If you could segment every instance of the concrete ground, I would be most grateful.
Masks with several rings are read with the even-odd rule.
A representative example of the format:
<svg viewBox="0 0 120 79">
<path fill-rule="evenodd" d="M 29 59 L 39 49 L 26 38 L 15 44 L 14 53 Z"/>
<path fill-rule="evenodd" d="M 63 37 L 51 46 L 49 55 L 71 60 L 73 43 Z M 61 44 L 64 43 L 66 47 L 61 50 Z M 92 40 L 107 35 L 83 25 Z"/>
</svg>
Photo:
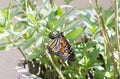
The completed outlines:
<svg viewBox="0 0 120 79">
<path fill-rule="evenodd" d="M 12 49 L 13 50 L 5 51 L 0 51 L 0 79 L 17 79 L 17 76 L 15 68 L 17 64 L 18 60 L 19 60 L 23 57 L 22 56 L 19 52 L 18 50 Z"/>
</svg>

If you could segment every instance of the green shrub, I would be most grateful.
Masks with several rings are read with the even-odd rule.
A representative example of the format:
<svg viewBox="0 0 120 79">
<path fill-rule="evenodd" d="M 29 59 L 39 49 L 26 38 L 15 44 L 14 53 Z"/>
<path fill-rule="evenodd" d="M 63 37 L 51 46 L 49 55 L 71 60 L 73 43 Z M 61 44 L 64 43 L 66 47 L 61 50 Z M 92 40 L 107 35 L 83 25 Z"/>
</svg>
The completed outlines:
<svg viewBox="0 0 120 79">
<path fill-rule="evenodd" d="M 54 0 L 50 0 L 50 4 L 48 0 L 42 0 L 41 4 L 38 7 L 38 1 L 36 0 L 17 0 L 17 4 L 16 5 L 12 5 L 10 4 L 5 10 L 1 9 L 0 10 L 0 42 L 1 40 L 0 46 L 0 50 L 7 50 L 11 48 L 17 48 L 20 52 L 25 58 L 26 61 L 31 61 L 35 59 L 36 60 L 35 62 L 39 63 L 40 67 L 40 73 L 32 72 L 31 70 L 32 73 L 37 75 L 43 78 L 44 79 L 54 79 L 60 78 L 73 79 L 112 79 L 116 77 L 117 77 L 116 79 L 120 77 L 119 64 L 119 57 L 117 53 L 118 49 L 117 49 L 116 34 L 114 18 L 115 18 L 114 13 L 113 7 L 108 8 L 110 9 L 104 10 L 96 4 L 97 6 L 96 8 L 92 7 L 92 9 L 84 10 L 78 9 L 80 10 L 74 11 L 74 7 L 66 6 L 63 8 L 62 4 L 59 6 L 55 5 L 55 1 Z M 65 33 L 64 34 L 66 38 L 70 43 L 74 50 L 75 56 L 75 61 L 72 62 L 66 61 L 59 57 L 54 55 L 49 54 L 47 49 L 46 47 L 51 41 L 48 35 L 51 32 L 56 33 L 56 31 L 60 31 Z M 67 5 L 68 4 L 72 1 L 70 0 L 65 0 Z M 95 12 L 92 11 L 94 10 Z M 115 75 L 116 72 L 116 76 Z"/>
</svg>

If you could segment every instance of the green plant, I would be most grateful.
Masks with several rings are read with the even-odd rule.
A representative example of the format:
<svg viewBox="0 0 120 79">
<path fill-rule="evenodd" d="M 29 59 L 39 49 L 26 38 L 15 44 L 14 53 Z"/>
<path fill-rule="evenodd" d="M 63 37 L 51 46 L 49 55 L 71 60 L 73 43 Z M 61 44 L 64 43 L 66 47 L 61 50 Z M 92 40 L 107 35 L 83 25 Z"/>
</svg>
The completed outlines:
<svg viewBox="0 0 120 79">
<path fill-rule="evenodd" d="M 29 71 L 32 73 L 43 78 L 44 79 L 52 78 L 69 79 L 89 79 L 87 78 L 94 79 L 115 79 L 119 78 L 120 74 L 119 67 L 119 55 L 117 55 L 116 51 L 120 52 L 119 51 L 119 44 L 119 40 L 118 38 L 119 34 L 118 27 L 117 26 L 115 31 L 114 25 L 118 26 L 119 23 L 117 19 L 115 22 L 113 22 L 114 18 L 119 16 L 118 15 L 117 5 L 115 11 L 116 12 L 116 16 L 114 17 L 114 11 L 112 6 L 110 9 L 104 10 L 99 6 L 97 0 L 96 1 L 96 7 L 92 6 L 91 0 L 89 0 L 92 10 L 91 9 L 87 10 L 79 10 L 74 14 L 71 16 L 70 12 L 72 12 L 74 8 L 72 7 L 66 6 L 65 8 L 61 8 L 61 6 L 59 6 L 55 5 L 55 1 L 54 0 L 50 0 L 50 4 L 48 0 L 42 0 L 40 6 L 37 5 L 38 0 L 17 0 L 18 4 L 16 5 L 12 5 L 10 4 L 7 9 L 3 10 L 4 9 L 0 9 L 0 42 L 1 40 L 0 46 L 0 50 L 7 50 L 11 48 L 17 48 L 24 57 L 28 65 L 30 62 L 28 61 L 33 61 L 34 63 L 38 63 L 40 67 L 39 73 L 35 72 L 34 69 Z M 59 31 L 64 32 L 65 37 L 69 40 L 70 44 L 73 46 L 76 57 L 75 61 L 71 62 L 63 60 L 57 56 L 51 55 L 49 54 L 47 49 L 46 47 L 51 40 L 47 35 L 51 32 L 56 33 L 54 32 Z M 68 4 L 69 4 L 71 0 L 65 0 L 67 5 Z M 117 43 L 114 41 L 116 36 L 117 33 Z M 65 9 L 65 11 L 62 10 Z M 31 65 L 28 66 L 31 67 Z"/>
</svg>

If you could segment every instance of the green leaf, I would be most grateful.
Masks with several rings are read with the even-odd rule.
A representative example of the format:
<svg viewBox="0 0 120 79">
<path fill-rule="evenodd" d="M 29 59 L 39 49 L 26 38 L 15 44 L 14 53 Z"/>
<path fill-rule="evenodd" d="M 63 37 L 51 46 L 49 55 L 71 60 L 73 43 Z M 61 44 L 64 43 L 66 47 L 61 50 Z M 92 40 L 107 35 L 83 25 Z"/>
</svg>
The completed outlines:
<svg viewBox="0 0 120 79">
<path fill-rule="evenodd" d="M 43 36 L 42 33 L 39 33 L 30 38 L 25 41 L 24 42 L 22 46 L 23 46 L 23 49 L 27 49 L 29 47 L 38 40 L 41 39 L 39 38 Z"/>
<path fill-rule="evenodd" d="M 32 45 L 36 40 L 36 38 L 31 38 L 27 40 L 23 43 L 22 47 L 23 45 L 23 49 L 26 49 Z"/>
<path fill-rule="evenodd" d="M 68 4 L 73 0 L 63 0 L 67 3 L 65 4 Z"/>
<path fill-rule="evenodd" d="M 36 19 L 35 19 L 34 15 L 28 14 L 27 15 L 28 17 L 34 25 L 37 25 Z"/>
<path fill-rule="evenodd" d="M 74 29 L 78 26 L 83 22 L 80 18 L 79 20 L 77 20 L 67 25 L 66 28 L 65 27 L 62 31 L 64 32 L 67 31 L 71 29 Z"/>
<path fill-rule="evenodd" d="M 98 79 L 105 79 L 105 72 L 103 71 L 96 71 L 95 74 L 95 78 Z M 109 77 L 109 79 L 110 79 L 110 78 Z"/>
<path fill-rule="evenodd" d="M 59 21 L 55 23 L 55 29 L 57 29 L 59 27 L 63 26 L 63 24 L 67 23 L 67 20 L 63 19 L 65 20 L 59 20 Z"/>
<path fill-rule="evenodd" d="M 63 12 L 62 14 L 62 10 L 60 6 L 58 6 L 58 8 L 56 12 L 55 13 L 56 16 L 62 16 Z"/>
<path fill-rule="evenodd" d="M 2 51 L 6 49 L 6 46 L 0 46 L 0 51 Z"/>
<path fill-rule="evenodd" d="M 14 43 L 14 47 L 18 48 L 19 47 L 23 45 L 23 43 L 21 42 L 16 42 L 18 43 Z"/>
<path fill-rule="evenodd" d="M 114 18 L 114 12 L 112 15 L 107 18 L 106 25 L 110 24 L 113 20 Z"/>
<path fill-rule="evenodd" d="M 97 58 L 100 51 L 98 50 L 100 49 L 97 49 L 92 52 L 89 52 L 88 55 L 88 59 L 90 60 L 88 64 L 88 67 L 93 67 L 97 61 Z"/>
<path fill-rule="evenodd" d="M 3 33 L 4 32 L 4 28 L 2 27 L 1 26 L 3 25 L 0 24 L 0 33 Z"/>
<path fill-rule="evenodd" d="M 6 17 L 5 19 L 6 16 L 6 14 L 5 10 L 0 9 L 0 21 L 1 25 L 4 25 Z"/>
<path fill-rule="evenodd" d="M 48 21 L 49 23 L 53 22 L 54 18 L 54 12 L 52 11 L 48 16 Z"/>
<path fill-rule="evenodd" d="M 87 48 L 86 46 L 87 50 L 88 49 L 92 47 L 95 47 L 97 43 L 96 41 L 90 41 L 86 43 Z"/>
<path fill-rule="evenodd" d="M 31 60 L 39 57 L 40 53 L 32 52 L 32 53 L 28 55 L 28 60 Z"/>
<path fill-rule="evenodd" d="M 1 17 L 0 18 L 3 17 L 1 18 L 6 17 L 7 14 L 5 10 L 1 9 L 0 10 L 0 15 Z"/>
<path fill-rule="evenodd" d="M 9 50 L 9 49 L 13 48 L 13 43 L 11 42 L 12 43 L 5 42 L 7 43 L 1 43 L 0 45 L 0 49 L 1 51 L 5 50 Z"/>
<path fill-rule="evenodd" d="M 60 19 L 61 20 L 68 16 L 74 9 L 75 8 L 73 8 L 69 9 L 67 12 L 66 11 Z"/>
<path fill-rule="evenodd" d="M 12 13 L 10 13 L 11 16 L 9 17 L 13 18 L 18 15 L 22 13 L 17 7 L 18 6 L 14 5 L 11 7 L 14 8 L 14 12 L 13 10 Z"/>
<path fill-rule="evenodd" d="M 85 29 L 83 28 L 79 28 L 81 29 L 77 29 L 68 33 L 66 36 L 70 41 L 73 41 L 77 39 L 83 31 Z"/>
<path fill-rule="evenodd" d="M 0 40 L 1 40 L 7 37 L 8 36 L 10 35 L 6 33 L 1 33 L 0 36 Z"/>
</svg>

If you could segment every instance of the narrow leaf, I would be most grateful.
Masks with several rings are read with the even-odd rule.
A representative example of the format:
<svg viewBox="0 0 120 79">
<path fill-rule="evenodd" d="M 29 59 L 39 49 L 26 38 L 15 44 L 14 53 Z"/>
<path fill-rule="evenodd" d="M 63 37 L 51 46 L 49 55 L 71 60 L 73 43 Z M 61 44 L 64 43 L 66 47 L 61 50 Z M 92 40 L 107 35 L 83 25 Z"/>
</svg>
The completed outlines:
<svg viewBox="0 0 120 79">
<path fill-rule="evenodd" d="M 32 45 L 30 44 L 32 44 L 37 40 L 35 38 L 31 38 L 27 40 L 23 43 L 22 47 L 23 45 L 23 49 L 26 49 Z"/>
<path fill-rule="evenodd" d="M 67 25 L 65 29 L 63 29 L 63 32 L 68 31 L 66 30 L 74 29 L 78 26 L 83 22 L 80 18 L 79 20 L 77 20 Z"/>
<path fill-rule="evenodd" d="M 85 29 L 83 28 L 79 28 L 81 29 L 77 29 L 73 31 L 68 33 L 66 36 L 70 41 L 73 41 L 77 39 L 83 31 Z"/>
</svg>

